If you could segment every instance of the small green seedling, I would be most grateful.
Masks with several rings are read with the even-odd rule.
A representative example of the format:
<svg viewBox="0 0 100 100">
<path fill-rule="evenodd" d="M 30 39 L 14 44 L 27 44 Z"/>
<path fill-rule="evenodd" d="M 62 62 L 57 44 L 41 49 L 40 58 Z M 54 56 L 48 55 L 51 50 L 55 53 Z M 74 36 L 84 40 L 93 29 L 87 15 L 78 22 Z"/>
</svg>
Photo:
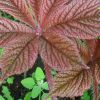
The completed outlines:
<svg viewBox="0 0 100 100">
<path fill-rule="evenodd" d="M 45 97 L 47 100 L 51 100 L 51 98 L 49 98 L 48 93 L 45 93 L 44 90 L 48 90 L 47 91 L 49 90 L 48 85 L 48 83 L 44 81 L 45 77 L 45 75 L 41 68 L 39 67 L 37 67 L 36 71 L 33 73 L 31 77 L 26 78 L 21 81 L 21 83 L 23 86 L 24 87 L 30 90 L 29 91 L 28 94 L 27 92 L 24 98 L 24 100 L 28 100 L 37 99 L 35 98 L 39 97 L 39 100 L 44 100 Z"/>
</svg>

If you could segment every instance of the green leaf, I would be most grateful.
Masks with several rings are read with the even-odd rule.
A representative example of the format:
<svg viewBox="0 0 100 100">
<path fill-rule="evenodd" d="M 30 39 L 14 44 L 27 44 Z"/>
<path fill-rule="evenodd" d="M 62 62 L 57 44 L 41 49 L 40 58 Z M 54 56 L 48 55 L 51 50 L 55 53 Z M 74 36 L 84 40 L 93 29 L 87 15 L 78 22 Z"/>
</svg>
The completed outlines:
<svg viewBox="0 0 100 100">
<path fill-rule="evenodd" d="M 32 78 L 35 78 L 35 73 L 33 71 L 32 76 Z"/>
<path fill-rule="evenodd" d="M 34 98 L 38 97 L 41 92 L 41 87 L 37 86 L 34 86 L 34 87 L 32 91 L 32 98 Z"/>
<path fill-rule="evenodd" d="M 3 96 L 7 98 L 7 100 L 14 100 L 14 98 L 12 97 L 10 92 L 7 86 L 2 86 L 2 93 L 5 95 Z"/>
<path fill-rule="evenodd" d="M 0 96 L 0 100 L 5 100 L 3 96 L 1 94 Z"/>
<path fill-rule="evenodd" d="M 9 91 L 8 87 L 4 86 L 2 86 L 2 92 L 3 94 L 7 94 L 10 95 L 10 91 Z"/>
<path fill-rule="evenodd" d="M 41 87 L 44 82 L 45 81 L 41 80 L 37 82 L 37 85 Z"/>
<path fill-rule="evenodd" d="M 42 80 L 46 77 L 45 76 L 41 68 L 37 67 L 36 71 L 35 72 L 35 77 L 37 81 Z"/>
<path fill-rule="evenodd" d="M 42 98 L 42 100 L 52 100 L 48 95 L 48 93 L 43 93 Z"/>
<path fill-rule="evenodd" d="M 51 73 L 53 76 L 56 76 L 57 74 L 56 70 L 52 70 Z"/>
<path fill-rule="evenodd" d="M 13 84 L 14 78 L 15 77 L 11 77 L 7 79 L 7 83 L 9 84 Z"/>
<path fill-rule="evenodd" d="M 85 91 L 81 99 L 84 100 L 90 100 L 90 97 L 87 91 Z"/>
<path fill-rule="evenodd" d="M 49 90 L 48 83 L 46 82 L 44 82 L 41 87 L 42 89 Z"/>
<path fill-rule="evenodd" d="M 29 92 L 25 95 L 24 100 L 31 100 L 31 92 Z"/>
<path fill-rule="evenodd" d="M 35 83 L 34 79 L 31 77 L 27 78 L 26 78 L 21 81 L 21 83 L 24 87 L 28 89 L 32 89 L 34 87 Z"/>
</svg>

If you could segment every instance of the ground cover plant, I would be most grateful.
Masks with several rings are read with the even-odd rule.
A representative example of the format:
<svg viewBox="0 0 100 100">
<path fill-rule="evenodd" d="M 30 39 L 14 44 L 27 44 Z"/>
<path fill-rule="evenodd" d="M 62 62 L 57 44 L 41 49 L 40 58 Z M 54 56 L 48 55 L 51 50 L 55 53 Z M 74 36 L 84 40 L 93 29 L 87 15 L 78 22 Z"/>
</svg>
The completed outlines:
<svg viewBox="0 0 100 100">
<path fill-rule="evenodd" d="M 52 97 L 52 100 L 57 100 L 57 96 L 62 97 L 68 97 L 81 96 L 85 90 L 89 89 L 93 82 L 94 94 L 94 100 L 98 100 L 98 85 L 100 81 L 100 42 L 97 38 L 100 34 L 100 9 L 99 11 L 100 4 L 100 0 L 79 0 L 81 1 L 75 0 L 39 0 L 41 1 L 33 0 L 0 0 L 0 10 L 8 13 L 14 17 L 13 21 L 9 19 L 4 18 L 0 18 L 0 47 L 5 51 L 0 58 L 0 63 L 1 75 L 0 77 L 1 83 L 8 77 L 15 74 L 20 74 L 27 71 L 32 68 L 39 55 L 43 62 L 47 81 L 48 81 L 50 91 L 51 91 L 49 95 Z M 51 69 L 56 70 L 57 74 L 54 78 L 51 74 Z"/>
<path fill-rule="evenodd" d="M 21 81 L 21 82 L 24 87 L 30 89 L 28 90 L 32 90 L 28 92 L 24 98 L 24 100 L 30 100 L 32 97 L 34 99 L 39 96 L 39 100 L 44 100 L 46 98 L 48 100 L 52 100 L 50 99 L 52 98 L 48 97 L 48 93 L 46 93 L 42 90 L 49 90 L 48 85 L 48 83 L 46 82 L 44 82 L 45 76 L 41 68 L 37 67 L 36 72 L 35 70 L 35 74 L 34 72 L 31 77 L 26 78 Z"/>
</svg>

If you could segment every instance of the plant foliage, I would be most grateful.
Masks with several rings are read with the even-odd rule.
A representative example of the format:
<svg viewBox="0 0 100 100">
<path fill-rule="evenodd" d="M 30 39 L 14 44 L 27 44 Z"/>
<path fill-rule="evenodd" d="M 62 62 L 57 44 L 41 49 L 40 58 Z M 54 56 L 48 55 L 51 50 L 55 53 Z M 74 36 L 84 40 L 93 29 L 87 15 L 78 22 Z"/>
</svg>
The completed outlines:
<svg viewBox="0 0 100 100">
<path fill-rule="evenodd" d="M 31 98 L 36 99 L 38 96 L 39 98 L 39 100 L 45 100 L 43 99 L 49 100 L 50 99 L 51 100 L 49 96 L 48 98 L 48 93 L 45 93 L 44 90 L 48 91 L 49 90 L 48 83 L 44 81 L 45 77 L 44 73 L 41 68 L 37 67 L 35 72 L 33 72 L 32 76 L 24 79 L 21 81 L 22 85 L 26 88 L 30 90 L 32 90 L 27 93 L 26 94 L 24 98 L 24 100 L 31 100 Z"/>
<path fill-rule="evenodd" d="M 12 21 L 5 18 L 0 18 L 0 48 L 1 48 L 5 49 L 0 59 L 0 67 L 2 74 L 0 77 L 1 82 L 2 81 L 8 77 L 14 74 L 19 74 L 28 70 L 33 66 L 38 56 L 39 55 L 40 55 L 44 63 L 47 77 L 49 82 L 50 78 L 49 72 L 48 70 L 48 66 L 50 70 L 55 69 L 58 73 L 54 80 L 53 87 L 52 89 L 51 87 L 51 95 L 64 97 L 65 96 L 69 97 L 81 95 L 83 94 L 84 90 L 89 88 L 91 83 L 91 81 L 96 80 L 97 84 L 98 83 L 100 82 L 100 41 L 98 40 L 99 41 L 91 40 L 99 36 L 100 36 L 100 10 L 98 9 L 100 6 L 100 0 L 79 0 L 81 1 L 75 0 L 0 0 L 0 10 L 8 13 L 18 20 L 19 21 Z M 84 45 L 78 41 L 80 39 L 87 39 Z"/>
</svg>

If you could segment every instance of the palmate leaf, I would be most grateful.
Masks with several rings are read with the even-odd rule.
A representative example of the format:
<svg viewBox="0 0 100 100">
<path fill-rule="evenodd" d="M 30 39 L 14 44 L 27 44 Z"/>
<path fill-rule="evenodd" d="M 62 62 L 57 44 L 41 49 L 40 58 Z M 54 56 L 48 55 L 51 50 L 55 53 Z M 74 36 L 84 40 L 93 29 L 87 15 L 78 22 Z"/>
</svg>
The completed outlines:
<svg viewBox="0 0 100 100">
<path fill-rule="evenodd" d="M 79 52 L 77 46 L 77 44 L 69 38 L 61 36 L 55 33 L 51 34 L 52 33 L 45 33 L 43 37 L 41 38 L 40 43 L 40 54 L 41 56 L 44 61 L 45 62 L 50 66 L 58 71 L 62 71 L 66 69 L 72 69 L 72 67 L 76 67 L 79 66 L 83 67 L 87 67 L 82 61 L 81 56 L 80 58 Z"/>
<path fill-rule="evenodd" d="M 57 33 L 62 34 L 66 36 L 74 37 L 78 37 L 87 39 L 89 38 L 93 38 L 99 35 L 100 31 L 100 10 L 98 10 L 98 8 L 100 5 L 100 1 L 98 0 L 79 0 L 81 1 L 73 0 L 38 0 L 29 0 L 31 1 L 32 9 L 33 7 L 33 12 L 35 12 L 36 17 L 38 21 L 39 21 L 41 25 L 39 25 L 45 28 L 43 29 L 46 29 L 50 32 L 56 31 Z M 48 29 L 49 27 L 49 30 Z"/>
<path fill-rule="evenodd" d="M 33 66 L 34 63 L 37 57 L 38 51 L 37 42 L 36 38 L 37 39 L 33 31 L 29 28 L 21 24 L 19 24 L 15 22 L 9 21 L 4 19 L 1 19 L 0 21 L 2 20 L 2 24 L 1 22 L 0 27 L 1 25 L 0 30 L 0 47 L 3 47 L 4 49 L 4 53 L 0 60 L 0 66 L 2 73 L 2 77 L 1 79 L 3 80 L 9 76 L 13 74 L 18 74 L 26 71 Z"/>
<path fill-rule="evenodd" d="M 67 97 L 81 96 L 85 90 L 90 88 L 91 80 L 91 75 L 89 71 L 90 70 L 75 69 L 69 71 L 68 70 L 63 73 L 59 73 L 56 77 L 54 81 L 54 84 L 51 91 L 50 95 L 54 96 Z"/>
<path fill-rule="evenodd" d="M 0 78 L 1 79 L 3 80 L 9 76 L 15 74 L 19 74 L 25 71 L 26 71 L 33 66 L 38 54 L 40 55 L 44 63 L 48 65 L 44 68 L 48 68 L 46 67 L 49 66 L 53 69 L 55 69 L 60 72 L 57 76 L 57 81 L 61 75 L 62 76 L 66 75 L 66 78 L 71 80 L 72 84 L 68 87 L 68 85 L 63 86 L 69 90 L 63 94 L 61 93 L 63 90 L 58 93 L 59 96 L 74 96 L 71 92 L 74 93 L 76 89 L 76 91 L 75 96 L 79 95 L 81 95 L 84 90 L 85 89 L 89 88 L 90 81 L 88 78 L 90 70 L 86 70 L 88 61 L 90 65 L 90 60 L 89 58 L 87 63 L 85 60 L 88 55 L 87 54 L 88 49 L 84 52 L 85 49 L 82 47 L 84 49 L 78 49 L 77 44 L 71 37 L 85 39 L 93 39 L 98 36 L 100 35 L 100 10 L 97 9 L 100 5 L 100 1 L 98 0 L 79 0 L 81 1 L 75 0 L 0 0 L 0 10 L 1 10 L 10 14 L 19 20 L 21 21 L 17 22 L 10 21 L 2 18 L 0 20 L 0 47 L 4 49 L 4 53 L 2 57 L 0 59 L 0 67 L 2 72 L 2 76 Z M 75 89 L 72 87 L 77 78 L 77 80 L 78 84 L 75 84 Z M 61 83 L 56 86 L 59 86 L 64 84 L 60 79 Z M 57 95 L 57 91 L 54 93 Z M 76 79 L 72 80 L 74 77 Z M 74 67 L 75 73 L 73 70 Z M 66 74 L 67 74 L 69 75 L 67 77 Z M 64 77 L 62 77 L 62 80 L 63 80 Z M 56 81 L 55 81 L 56 84 L 58 82 Z M 77 86 L 81 86 L 80 88 Z M 85 69 L 80 69 L 83 68 Z M 89 83 L 88 85 L 86 84 Z"/>
<path fill-rule="evenodd" d="M 52 0 L 55 2 L 52 5 L 51 9 L 49 11 L 45 20 L 46 20 L 45 22 L 45 26 L 48 30 L 48 31 L 52 33 L 53 32 L 57 32 L 59 34 L 63 34 L 61 35 L 67 36 L 79 38 L 86 39 L 93 38 L 99 35 L 100 33 L 100 10 L 96 9 L 100 6 L 100 1 L 98 0 L 79 0 L 81 1 L 75 0 Z M 49 3 L 48 4 L 49 6 Z M 47 5 L 46 6 L 47 8 Z"/>
</svg>

